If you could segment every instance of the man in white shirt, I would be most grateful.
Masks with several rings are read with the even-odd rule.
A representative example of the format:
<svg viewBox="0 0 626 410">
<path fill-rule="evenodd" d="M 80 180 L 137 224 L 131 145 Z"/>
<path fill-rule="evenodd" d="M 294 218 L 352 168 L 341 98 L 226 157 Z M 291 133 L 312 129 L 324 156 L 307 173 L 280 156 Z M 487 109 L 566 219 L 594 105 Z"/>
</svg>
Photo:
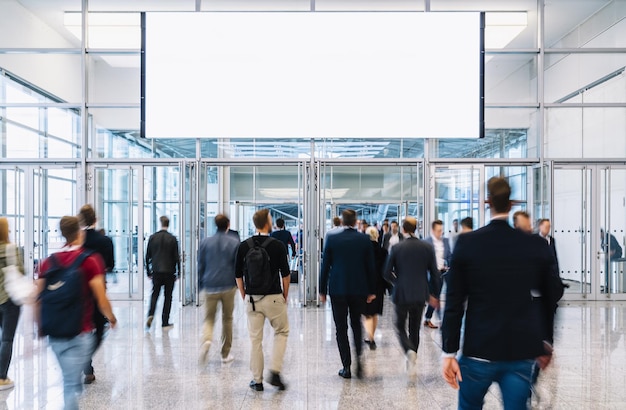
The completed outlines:
<svg viewBox="0 0 626 410">
<path fill-rule="evenodd" d="M 404 239 L 403 235 L 400 233 L 398 224 L 395 220 L 390 223 L 390 232 L 384 235 L 383 240 L 383 248 L 390 252 L 393 246 L 398 243 Z"/>
<path fill-rule="evenodd" d="M 430 243 L 434 247 L 438 272 L 430 272 L 431 275 L 438 275 L 442 276 L 447 271 L 449 262 L 450 261 L 451 251 L 450 245 L 448 239 L 443 237 L 443 222 L 440 220 L 434 220 L 431 225 L 431 236 L 430 236 L 424 240 Z M 433 306 L 429 306 L 426 312 L 425 317 L 424 326 L 433 329 L 439 328 L 431 321 L 434 310 Z"/>
</svg>

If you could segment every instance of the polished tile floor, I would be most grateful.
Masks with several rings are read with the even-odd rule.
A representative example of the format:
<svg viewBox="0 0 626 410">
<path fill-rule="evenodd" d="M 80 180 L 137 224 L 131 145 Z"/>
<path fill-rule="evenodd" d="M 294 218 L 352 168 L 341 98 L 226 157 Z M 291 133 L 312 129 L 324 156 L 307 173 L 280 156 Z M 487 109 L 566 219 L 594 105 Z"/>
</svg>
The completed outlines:
<svg viewBox="0 0 626 410">
<path fill-rule="evenodd" d="M 114 309 L 121 325 L 110 333 L 95 358 L 96 382 L 86 388 L 80 404 L 83 409 L 417 409 L 456 409 L 456 393 L 440 378 L 440 336 L 438 330 L 422 329 L 417 376 L 412 378 L 405 375 L 403 358 L 391 326 L 391 306 L 387 300 L 376 338 L 378 350 L 364 352 L 365 379 L 344 380 L 337 376 L 340 364 L 330 308 L 300 308 L 296 300 L 290 300 L 289 314 L 291 329 L 283 374 L 289 390 L 280 393 L 267 384 L 264 392 L 252 392 L 247 385 L 251 377 L 248 369 L 249 345 L 242 302 L 237 298 L 234 325 L 234 362 L 222 366 L 217 349 L 211 351 L 208 365 L 199 367 L 198 358 L 203 311 L 202 307 L 173 308 L 172 320 L 176 325 L 170 330 L 162 330 L 159 315 L 149 332 L 144 329 L 146 304 L 141 302 L 114 302 Z M 556 338 L 556 356 L 554 366 L 541 375 L 538 389 L 540 400 L 535 408 L 558 409 L 626 409 L 626 302 L 567 302 L 559 308 Z M 0 393 L 0 409 L 62 409 L 62 383 L 56 359 L 44 341 L 35 338 L 31 311 L 26 308 L 21 318 L 9 375 L 17 383 L 14 389 Z M 498 390 L 494 385 L 486 399 L 485 409 L 502 408 Z M 272 343 L 269 324 L 266 328 L 266 349 Z M 215 341 L 221 329 L 218 323 Z"/>
</svg>

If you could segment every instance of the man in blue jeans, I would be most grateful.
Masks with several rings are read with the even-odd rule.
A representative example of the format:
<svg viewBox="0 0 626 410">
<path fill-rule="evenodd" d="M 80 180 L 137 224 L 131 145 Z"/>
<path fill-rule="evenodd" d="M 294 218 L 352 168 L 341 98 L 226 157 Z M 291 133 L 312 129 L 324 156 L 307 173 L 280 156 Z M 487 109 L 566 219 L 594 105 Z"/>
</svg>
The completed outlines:
<svg viewBox="0 0 626 410">
<path fill-rule="evenodd" d="M 527 409 L 534 367 L 538 364 L 542 368 L 549 364 L 552 351 L 551 345 L 554 308 L 561 284 L 553 268 L 553 257 L 542 239 L 527 234 L 510 226 L 507 219 L 512 205 L 510 199 L 511 188 L 504 178 L 491 178 L 488 185 L 492 221 L 488 225 L 476 231 L 458 236 L 447 280 L 447 298 L 442 326 L 443 376 L 452 387 L 459 389 L 459 409 L 482 409 L 485 393 L 494 381 L 501 389 L 504 408 L 508 410 Z M 456 357 L 460 346 L 461 328 L 465 314 L 465 332 L 462 355 L 458 362 Z"/>
</svg>

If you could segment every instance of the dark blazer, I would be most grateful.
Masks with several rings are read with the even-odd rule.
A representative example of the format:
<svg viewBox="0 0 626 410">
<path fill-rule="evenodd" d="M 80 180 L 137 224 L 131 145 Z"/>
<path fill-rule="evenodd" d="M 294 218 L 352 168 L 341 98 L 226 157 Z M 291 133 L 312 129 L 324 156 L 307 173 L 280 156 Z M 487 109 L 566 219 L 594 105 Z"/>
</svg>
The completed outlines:
<svg viewBox="0 0 626 410">
<path fill-rule="evenodd" d="M 375 287 L 375 295 L 384 295 L 385 290 L 389 288 L 389 284 L 384 277 L 384 271 L 388 255 L 387 250 L 383 248 L 376 242 L 370 240 L 373 248 L 375 265 L 376 280 Z"/>
<path fill-rule="evenodd" d="M 163 229 L 150 236 L 147 247 L 145 258 L 147 276 L 175 274 L 180 274 L 180 257 L 177 238 L 171 234 L 167 230 Z"/>
<path fill-rule="evenodd" d="M 476 231 L 460 235 L 457 240 L 447 279 L 447 297 L 442 328 L 443 350 L 449 354 L 459 351 L 463 316 L 465 312 L 465 332 L 463 350 L 463 355 L 494 361 L 507 361 L 532 359 L 544 354 L 543 340 L 552 341 L 554 309 L 561 283 L 553 268 L 553 257 L 544 240 L 512 228 L 506 220 L 493 220 L 490 224 Z M 467 312 L 463 309 L 467 300 Z"/>
<path fill-rule="evenodd" d="M 402 305 L 423 304 L 429 300 L 430 293 L 438 298 L 440 288 L 440 275 L 429 275 L 429 272 L 437 272 L 436 260 L 433 246 L 412 236 L 393 247 L 387 260 L 385 271 L 385 279 L 394 284 L 392 299 L 395 304 Z"/>
<path fill-rule="evenodd" d="M 292 256 L 295 257 L 296 253 L 296 246 L 290 231 L 284 229 L 280 229 L 272 232 L 270 236 L 278 240 L 284 244 L 287 251 L 289 254 L 289 246 L 291 246 L 292 252 Z"/>
<path fill-rule="evenodd" d="M 114 266 L 114 252 L 112 240 L 94 229 L 85 229 L 86 238 L 83 246 L 88 249 L 90 249 L 100 254 L 103 259 L 106 271 L 109 272 L 113 270 Z"/>
<path fill-rule="evenodd" d="M 447 264 L 449 265 L 450 264 L 451 254 L 452 254 L 450 245 L 449 240 L 449 239 L 444 237 L 442 239 L 444 246 L 444 260 L 445 258 Z M 433 250 L 434 249 L 434 245 L 432 236 L 427 237 L 423 240 L 433 246 Z"/>
<path fill-rule="evenodd" d="M 384 248 L 387 250 L 389 250 L 389 241 L 393 233 L 389 232 L 383 235 L 382 246 Z M 403 234 L 399 232 L 398 234 L 399 236 L 399 240 L 401 243 L 404 239 L 404 238 Z"/>
<path fill-rule="evenodd" d="M 376 275 L 373 248 L 369 236 L 359 233 L 353 228 L 347 228 L 340 232 L 328 236 L 324 249 L 322 266 L 319 283 L 319 293 L 323 295 L 338 296 L 363 296 L 375 294 Z"/>
<path fill-rule="evenodd" d="M 544 238 L 538 234 L 534 235 L 542 239 L 549 247 L 550 248 L 555 260 L 555 263 L 556 267 L 555 267 L 557 274 L 560 274 L 560 270 L 558 260 L 556 249 L 555 241 L 553 237 L 549 235 L 548 234 L 549 242 Z"/>
</svg>

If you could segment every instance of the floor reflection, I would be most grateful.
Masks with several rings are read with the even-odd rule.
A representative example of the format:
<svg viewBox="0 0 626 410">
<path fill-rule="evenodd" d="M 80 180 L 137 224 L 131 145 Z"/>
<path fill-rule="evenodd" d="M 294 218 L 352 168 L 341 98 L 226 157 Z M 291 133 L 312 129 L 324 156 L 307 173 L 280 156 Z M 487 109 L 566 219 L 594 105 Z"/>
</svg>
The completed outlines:
<svg viewBox="0 0 626 410">
<path fill-rule="evenodd" d="M 86 409 L 244 409 L 267 408 L 306 409 L 399 408 L 456 409 L 456 395 L 440 377 L 440 336 L 438 330 L 421 330 L 417 377 L 409 378 L 404 373 L 404 360 L 392 328 L 392 309 L 387 300 L 376 337 L 377 351 L 364 350 L 365 380 L 342 380 L 337 375 L 340 363 L 335 341 L 330 308 L 300 308 L 297 300 L 291 300 L 289 313 L 291 329 L 283 374 L 289 390 L 279 393 L 267 384 L 264 393 L 252 392 L 247 386 L 251 376 L 249 369 L 249 344 L 243 306 L 238 297 L 234 315 L 233 350 L 236 360 L 226 365 L 221 363 L 218 347 L 210 351 L 208 365 L 201 367 L 198 363 L 203 307 L 172 308 L 173 329 L 163 330 L 158 326 L 146 332 L 143 325 L 148 302 L 114 302 L 114 309 L 120 324 L 119 328 L 110 332 L 94 360 L 96 382 L 86 387 L 80 406 Z M 559 308 L 556 326 L 556 353 L 554 366 L 543 372 L 537 390 L 539 399 L 534 408 L 595 408 L 626 409 L 626 367 L 626 343 L 625 332 L 626 302 L 568 302 Z M 62 408 L 62 385 L 59 367 L 53 354 L 45 342 L 35 337 L 31 309 L 24 308 L 14 346 L 14 357 L 9 373 L 17 386 L 12 390 L 0 392 L 0 409 Z M 493 386 L 486 399 L 485 409 L 502 408 L 498 390 Z M 265 332 L 265 352 L 271 345 L 271 328 L 267 324 Z M 217 343 L 221 328 L 218 320 L 213 341 Z"/>
</svg>

